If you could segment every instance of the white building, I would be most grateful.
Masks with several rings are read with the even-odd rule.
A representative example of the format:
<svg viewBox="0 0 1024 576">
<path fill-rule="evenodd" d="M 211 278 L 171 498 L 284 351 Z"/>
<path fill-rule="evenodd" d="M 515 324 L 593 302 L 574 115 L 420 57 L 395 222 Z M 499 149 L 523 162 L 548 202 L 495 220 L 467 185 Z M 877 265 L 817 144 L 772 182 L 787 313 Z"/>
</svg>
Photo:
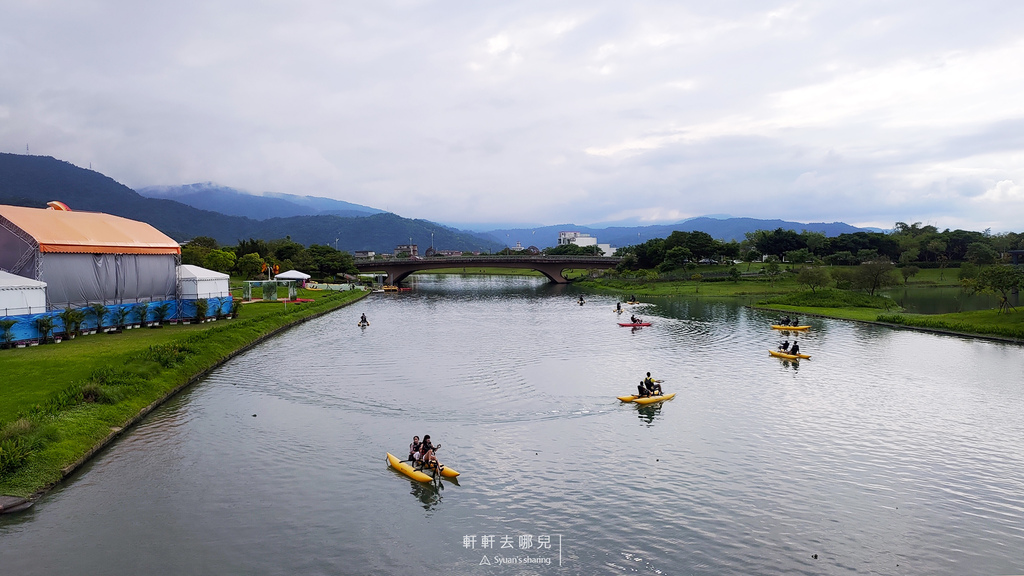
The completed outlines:
<svg viewBox="0 0 1024 576">
<path fill-rule="evenodd" d="M 583 247 L 588 246 L 597 246 L 602 256 L 609 256 L 614 252 L 610 244 L 599 244 L 597 238 L 589 234 L 572 231 L 559 231 L 558 246 L 573 244 Z"/>
</svg>

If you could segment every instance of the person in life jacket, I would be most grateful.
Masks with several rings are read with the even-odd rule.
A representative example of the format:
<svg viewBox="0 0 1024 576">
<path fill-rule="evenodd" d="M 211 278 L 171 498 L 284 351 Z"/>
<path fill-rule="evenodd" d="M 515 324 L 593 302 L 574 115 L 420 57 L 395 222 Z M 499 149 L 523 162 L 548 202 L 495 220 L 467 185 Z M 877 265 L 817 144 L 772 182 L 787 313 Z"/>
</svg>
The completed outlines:
<svg viewBox="0 0 1024 576">
<path fill-rule="evenodd" d="M 661 381 L 653 379 L 650 372 L 647 373 L 644 384 L 648 391 L 650 395 L 662 395 L 662 389 L 660 383 Z"/>
<path fill-rule="evenodd" d="M 421 459 L 420 448 L 421 448 L 421 444 L 419 436 L 414 436 L 410 445 L 409 452 L 409 461 L 415 462 Z"/>
</svg>

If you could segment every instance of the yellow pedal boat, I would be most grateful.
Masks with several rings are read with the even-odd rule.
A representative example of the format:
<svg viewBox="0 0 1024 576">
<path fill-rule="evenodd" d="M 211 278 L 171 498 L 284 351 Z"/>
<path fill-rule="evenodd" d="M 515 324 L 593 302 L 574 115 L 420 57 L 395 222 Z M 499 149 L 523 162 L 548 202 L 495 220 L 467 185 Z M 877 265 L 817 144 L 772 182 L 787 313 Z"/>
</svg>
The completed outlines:
<svg viewBox="0 0 1024 576">
<path fill-rule="evenodd" d="M 677 393 L 669 393 L 665 394 L 647 397 L 641 397 L 634 395 L 616 397 L 623 402 L 631 402 L 643 405 L 660 402 L 672 399 Z"/>
<path fill-rule="evenodd" d="M 387 462 L 390 467 L 415 480 L 422 482 L 430 482 L 434 480 L 431 469 L 419 469 L 415 468 L 407 461 L 402 461 L 390 453 L 387 453 Z M 441 476 L 448 478 L 454 478 L 459 476 L 459 472 L 447 466 L 443 466 L 441 472 Z"/>
<path fill-rule="evenodd" d="M 812 357 L 810 355 L 802 354 L 797 354 L 795 355 L 779 351 L 769 350 L 769 355 L 781 358 L 794 360 L 805 359 L 809 359 Z"/>
</svg>

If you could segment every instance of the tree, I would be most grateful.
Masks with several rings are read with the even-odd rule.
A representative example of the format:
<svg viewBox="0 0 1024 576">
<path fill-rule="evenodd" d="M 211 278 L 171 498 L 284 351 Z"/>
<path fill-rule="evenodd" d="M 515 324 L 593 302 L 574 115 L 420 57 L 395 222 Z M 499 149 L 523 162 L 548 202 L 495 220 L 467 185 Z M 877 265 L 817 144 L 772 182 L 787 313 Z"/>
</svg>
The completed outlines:
<svg viewBox="0 0 1024 576">
<path fill-rule="evenodd" d="M 876 260 L 865 262 L 858 266 L 855 270 L 853 278 L 853 287 L 865 290 L 869 295 L 874 296 L 876 291 L 882 288 L 893 285 L 897 282 L 893 274 L 895 267 L 892 263 L 886 260 Z"/>
<path fill-rule="evenodd" d="M 786 258 L 788 262 L 795 263 L 803 263 L 811 260 L 811 256 L 810 252 L 806 249 L 796 249 L 798 250 L 793 250 L 786 253 Z"/>
<path fill-rule="evenodd" d="M 1016 310 L 1009 302 L 1008 296 L 1010 292 L 1024 287 L 1024 270 L 1016 266 L 1008 265 L 998 265 L 985 268 L 979 273 L 977 281 L 979 287 L 983 290 L 999 294 L 1000 298 L 999 311 L 1009 313 L 1011 308 Z"/>
<path fill-rule="evenodd" d="M 188 242 L 187 246 L 191 246 L 204 247 L 211 250 L 218 249 L 220 244 L 213 238 L 208 236 L 196 236 Z"/>
<path fill-rule="evenodd" d="M 905 266 L 899 270 L 904 279 L 904 283 L 907 284 L 910 278 L 916 275 L 920 272 L 920 268 L 916 266 Z"/>
<path fill-rule="evenodd" d="M 854 274 L 854 270 L 850 268 L 836 268 L 831 271 L 831 276 L 837 289 L 846 290 L 852 288 Z"/>
<path fill-rule="evenodd" d="M 262 240 L 250 238 L 249 240 L 240 240 L 235 251 L 237 256 L 240 258 L 248 254 L 253 253 L 258 254 L 262 260 L 271 255 L 271 251 L 270 248 L 266 242 Z"/>
<path fill-rule="evenodd" d="M 347 252 L 337 250 L 330 246 L 313 244 L 306 251 L 310 264 L 311 268 L 316 270 L 321 278 L 335 275 L 341 273 L 346 273 L 354 275 L 358 273 L 353 257 Z"/>
<path fill-rule="evenodd" d="M 812 293 L 816 292 L 816 288 L 826 286 L 831 280 L 829 273 L 826 269 L 818 266 L 804 266 L 797 273 L 797 281 L 801 284 L 806 286 L 813 291 Z"/>
<path fill-rule="evenodd" d="M 778 277 L 783 272 L 777 260 L 773 259 L 768 262 L 761 268 L 761 273 L 767 276 L 772 287 L 774 287 L 775 282 Z"/>
<path fill-rule="evenodd" d="M 743 256 L 743 261 L 747 263 L 747 270 L 749 273 L 751 265 L 754 261 L 758 261 L 762 259 L 762 254 L 755 249 L 751 249 L 746 252 Z"/>
<path fill-rule="evenodd" d="M 980 265 L 987 265 L 995 263 L 999 256 L 997 252 L 986 242 L 974 242 L 969 244 L 965 253 L 965 259 L 970 262 Z"/>
<path fill-rule="evenodd" d="M 676 246 L 666 251 L 664 260 L 658 266 L 659 271 L 669 271 L 684 266 L 693 255 L 688 248 L 681 246 Z"/>
<path fill-rule="evenodd" d="M 809 252 L 814 255 L 819 255 L 826 245 L 827 241 L 825 233 L 803 230 L 800 235 Z"/>
<path fill-rule="evenodd" d="M 760 231 L 755 232 L 753 236 L 756 249 L 762 253 L 776 256 L 782 258 L 786 252 L 801 249 L 807 247 L 803 238 L 793 230 L 785 230 L 780 227 L 775 230 L 770 232 Z"/>
<path fill-rule="evenodd" d="M 211 251 L 210 248 L 198 245 L 193 245 L 190 243 L 181 248 L 181 260 L 182 264 L 200 266 L 204 266 L 204 260 Z"/>
<path fill-rule="evenodd" d="M 633 253 L 626 253 L 621 255 L 621 259 L 616 266 L 616 271 L 622 272 L 639 269 L 637 256 Z"/>
<path fill-rule="evenodd" d="M 728 272 L 730 279 L 736 283 L 740 280 L 741 274 L 735 266 L 732 266 Z"/>
<path fill-rule="evenodd" d="M 208 252 L 203 261 L 202 266 L 206 268 L 224 273 L 226 273 L 235 267 L 237 259 L 234 253 L 227 251 L 214 249 Z"/>
<path fill-rule="evenodd" d="M 263 265 L 263 260 L 258 253 L 248 253 L 240 257 L 237 261 L 235 268 L 244 278 L 249 279 L 254 277 L 260 273 Z"/>
<path fill-rule="evenodd" d="M 695 282 L 695 293 L 699 293 L 699 288 L 700 284 L 703 279 L 703 275 L 699 273 L 695 273 L 689 278 Z"/>
</svg>

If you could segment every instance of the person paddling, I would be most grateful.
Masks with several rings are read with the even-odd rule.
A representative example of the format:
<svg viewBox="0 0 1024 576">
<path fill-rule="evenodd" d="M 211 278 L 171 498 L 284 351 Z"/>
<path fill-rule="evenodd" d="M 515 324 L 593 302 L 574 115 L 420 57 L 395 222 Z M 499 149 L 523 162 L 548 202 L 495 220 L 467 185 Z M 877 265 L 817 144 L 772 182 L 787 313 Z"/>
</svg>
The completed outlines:
<svg viewBox="0 0 1024 576">
<path fill-rule="evenodd" d="M 366 316 L 365 313 L 362 313 L 360 321 L 360 324 L 367 325 L 368 325 L 368 321 Z"/>
<path fill-rule="evenodd" d="M 420 448 L 421 458 L 425 467 L 431 467 L 439 470 L 443 467 L 439 466 L 439 465 L 434 452 L 441 447 L 440 444 L 434 446 L 431 442 L 429 435 L 424 435 Z"/>
<path fill-rule="evenodd" d="M 790 354 L 794 355 L 798 355 L 799 353 L 799 348 L 800 350 L 798 343 L 794 341 L 790 350 L 789 351 Z"/>
<path fill-rule="evenodd" d="M 662 381 L 653 379 L 650 372 L 647 373 L 644 384 L 648 391 L 650 395 L 662 395 L 662 389 L 660 383 Z"/>
<path fill-rule="evenodd" d="M 783 352 L 787 352 L 790 344 L 788 340 L 785 340 L 784 342 L 779 345 L 779 350 Z"/>
</svg>

